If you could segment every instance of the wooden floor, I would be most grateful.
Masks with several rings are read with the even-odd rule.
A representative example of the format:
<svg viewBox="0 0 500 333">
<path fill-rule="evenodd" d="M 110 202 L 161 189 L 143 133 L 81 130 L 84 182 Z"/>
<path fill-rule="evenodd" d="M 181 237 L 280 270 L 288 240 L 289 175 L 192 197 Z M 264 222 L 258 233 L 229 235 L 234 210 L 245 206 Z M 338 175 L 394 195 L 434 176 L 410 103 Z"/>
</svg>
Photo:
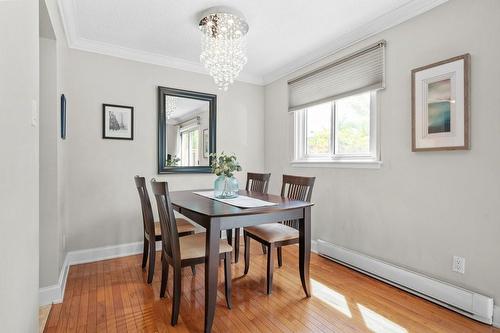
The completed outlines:
<svg viewBox="0 0 500 333">
<path fill-rule="evenodd" d="M 382 332 L 395 333 L 418 332 L 500 332 L 491 327 L 477 322 L 313 254 L 311 258 L 311 273 L 313 297 L 305 299 L 298 272 L 298 248 L 294 246 L 284 248 L 284 263 L 281 269 L 275 268 L 273 295 L 265 295 L 265 257 L 253 241 L 250 271 L 247 276 L 243 276 L 243 261 L 233 265 L 233 309 L 229 310 L 225 307 L 221 266 L 214 332 Z M 160 264 L 158 260 L 153 285 L 146 285 L 146 274 L 141 269 L 141 255 L 73 266 L 70 269 L 63 303 L 52 306 L 45 332 L 201 332 L 203 328 L 204 280 L 203 265 L 197 265 L 197 273 L 194 278 L 189 267 L 184 270 L 182 284 L 183 293 L 179 322 L 176 327 L 170 327 L 171 293 L 172 283 L 169 279 L 167 298 L 159 299 Z"/>
</svg>

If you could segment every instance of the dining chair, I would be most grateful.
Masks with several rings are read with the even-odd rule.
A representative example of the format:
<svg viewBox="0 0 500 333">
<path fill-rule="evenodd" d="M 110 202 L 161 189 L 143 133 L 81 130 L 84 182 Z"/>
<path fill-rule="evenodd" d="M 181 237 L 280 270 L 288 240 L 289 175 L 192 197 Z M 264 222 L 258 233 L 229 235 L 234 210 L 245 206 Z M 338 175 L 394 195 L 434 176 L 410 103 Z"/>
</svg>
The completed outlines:
<svg viewBox="0 0 500 333">
<path fill-rule="evenodd" d="M 162 272 L 160 292 L 160 297 L 164 297 L 166 289 L 170 265 L 173 269 L 173 290 L 172 313 L 171 322 L 172 326 L 176 325 L 179 314 L 181 290 L 181 269 L 184 267 L 205 263 L 206 257 L 206 233 L 198 233 L 179 238 L 178 228 L 175 221 L 175 217 L 169 194 L 168 186 L 168 182 L 159 182 L 152 180 L 151 185 L 156 199 L 159 216 L 162 235 Z M 232 308 L 231 295 L 231 256 L 232 248 L 227 241 L 220 239 L 219 248 L 220 259 L 224 259 L 225 292 L 227 308 Z"/>
<path fill-rule="evenodd" d="M 245 189 L 248 191 L 262 193 L 267 195 L 269 182 L 271 174 L 269 173 L 254 173 L 248 172 L 247 175 L 246 185 Z M 235 228 L 234 245 L 233 242 L 233 236 L 232 238 L 233 231 L 232 229 L 226 230 L 227 239 L 230 245 L 232 245 L 234 249 L 234 259 L 237 264 L 239 260 L 240 234 L 240 228 Z M 262 245 L 263 252 L 265 253 L 266 246 Z"/>
<path fill-rule="evenodd" d="M 149 265 L 147 281 L 149 285 L 153 280 L 155 265 L 156 241 L 160 241 L 162 237 L 160 223 L 158 222 L 154 222 L 153 212 L 144 177 L 137 176 L 133 177 L 139 194 L 143 219 L 144 234 L 143 232 L 144 242 L 142 264 L 142 268 L 146 267 L 149 253 Z M 194 226 L 186 220 L 182 218 L 177 218 L 176 221 L 180 237 L 184 236 L 194 234 L 195 230 Z M 195 274 L 195 269 L 193 265 L 193 274 Z"/>
<path fill-rule="evenodd" d="M 245 265 L 244 274 L 248 273 L 250 262 L 250 238 L 259 242 L 267 248 L 267 294 L 271 294 L 272 290 L 273 268 L 274 268 L 273 255 L 273 249 L 277 248 L 278 266 L 282 267 L 282 247 L 288 245 L 299 243 L 298 220 L 292 220 L 275 223 L 263 224 L 244 228 L 244 249 Z M 315 180 L 315 177 L 304 177 L 287 175 L 283 175 L 281 191 L 281 196 L 293 200 L 310 201 Z"/>
</svg>

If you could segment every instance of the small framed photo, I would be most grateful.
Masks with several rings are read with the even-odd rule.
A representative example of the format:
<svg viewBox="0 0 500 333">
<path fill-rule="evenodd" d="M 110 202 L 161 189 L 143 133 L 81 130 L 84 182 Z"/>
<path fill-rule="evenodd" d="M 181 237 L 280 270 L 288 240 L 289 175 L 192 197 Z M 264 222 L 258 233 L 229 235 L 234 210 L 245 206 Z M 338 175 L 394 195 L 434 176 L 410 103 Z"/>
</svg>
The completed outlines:
<svg viewBox="0 0 500 333">
<path fill-rule="evenodd" d="M 412 151 L 461 150 L 469 149 L 469 88 L 470 66 L 470 55 L 466 54 L 412 70 Z"/>
<path fill-rule="evenodd" d="M 103 139 L 110 139 L 133 140 L 134 126 L 133 119 L 134 121 L 133 111 L 134 113 L 134 108 L 130 106 L 126 106 L 107 104 L 103 104 Z"/>
<path fill-rule="evenodd" d="M 203 132 L 203 156 L 204 158 L 208 158 L 209 156 L 209 133 L 208 129 L 204 129 Z"/>
</svg>

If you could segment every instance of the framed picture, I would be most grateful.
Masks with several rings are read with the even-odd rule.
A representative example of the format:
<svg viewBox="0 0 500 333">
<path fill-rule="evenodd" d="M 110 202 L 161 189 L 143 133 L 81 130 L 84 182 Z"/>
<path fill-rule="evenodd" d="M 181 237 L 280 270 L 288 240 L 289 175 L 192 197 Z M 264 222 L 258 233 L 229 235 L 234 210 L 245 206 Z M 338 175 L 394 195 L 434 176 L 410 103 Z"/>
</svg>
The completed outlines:
<svg viewBox="0 0 500 333">
<path fill-rule="evenodd" d="M 130 106 L 126 106 L 107 104 L 103 104 L 103 139 L 110 139 L 133 140 L 133 134 L 134 130 L 133 125 L 133 114 L 134 108 Z"/>
<path fill-rule="evenodd" d="M 412 70 L 412 151 L 461 150 L 469 149 L 469 88 L 470 66 L 470 55 L 466 54 Z"/>
<path fill-rule="evenodd" d="M 60 98 L 60 120 L 61 122 L 60 127 L 61 125 L 60 131 L 60 135 L 62 139 L 66 139 L 66 99 L 64 94 L 62 94 Z"/>
<path fill-rule="evenodd" d="M 209 156 L 209 134 L 208 129 L 204 129 L 203 132 L 203 156 L 204 158 L 208 158 Z"/>
</svg>

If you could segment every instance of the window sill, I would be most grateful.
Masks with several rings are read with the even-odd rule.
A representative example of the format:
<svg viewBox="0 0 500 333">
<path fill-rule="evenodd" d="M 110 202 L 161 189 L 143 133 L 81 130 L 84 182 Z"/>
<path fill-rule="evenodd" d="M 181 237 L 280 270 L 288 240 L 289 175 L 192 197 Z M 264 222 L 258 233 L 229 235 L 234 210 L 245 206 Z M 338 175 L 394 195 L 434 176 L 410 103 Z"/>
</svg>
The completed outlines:
<svg viewBox="0 0 500 333">
<path fill-rule="evenodd" d="M 355 168 L 364 169 L 380 169 L 383 163 L 382 161 L 364 160 L 338 160 L 334 161 L 330 160 L 325 161 L 317 160 L 294 160 L 289 163 L 294 167 L 315 167 L 338 168 L 350 168 L 357 169 Z"/>
</svg>

